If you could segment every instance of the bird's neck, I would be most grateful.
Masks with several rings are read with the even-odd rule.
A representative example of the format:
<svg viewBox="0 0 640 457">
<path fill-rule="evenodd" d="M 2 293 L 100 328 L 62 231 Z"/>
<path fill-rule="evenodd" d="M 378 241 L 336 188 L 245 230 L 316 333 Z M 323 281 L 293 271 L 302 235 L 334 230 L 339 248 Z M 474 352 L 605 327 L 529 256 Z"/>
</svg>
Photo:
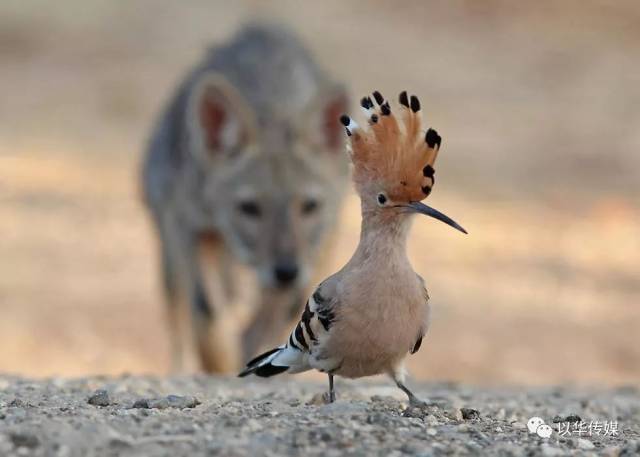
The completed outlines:
<svg viewBox="0 0 640 457">
<path fill-rule="evenodd" d="M 411 217 L 407 215 L 400 215 L 390 212 L 372 211 L 363 208 L 360 241 L 351 261 L 359 263 L 374 261 L 387 264 L 392 263 L 409 263 L 406 251 L 407 236 L 411 223 Z"/>
</svg>

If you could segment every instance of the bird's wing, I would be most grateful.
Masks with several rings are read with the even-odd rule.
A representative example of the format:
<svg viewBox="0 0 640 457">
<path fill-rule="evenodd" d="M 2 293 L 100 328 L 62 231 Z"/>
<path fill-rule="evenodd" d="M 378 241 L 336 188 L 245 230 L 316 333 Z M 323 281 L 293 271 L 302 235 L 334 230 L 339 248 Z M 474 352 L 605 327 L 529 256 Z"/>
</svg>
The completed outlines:
<svg viewBox="0 0 640 457">
<path fill-rule="evenodd" d="M 424 327 L 417 336 L 416 342 L 415 342 L 413 347 L 410 351 L 411 355 L 417 353 L 421 346 L 423 338 L 427 330 L 428 322 L 426 322 Z M 424 300 L 425 306 L 428 306 L 429 296 L 428 292 L 425 285 L 424 279 L 420 275 L 416 275 L 420 281 L 422 285 Z M 428 314 L 427 317 L 428 320 Z"/>
<path fill-rule="evenodd" d="M 311 368 L 315 368 L 324 371 L 329 371 L 332 367 L 332 361 L 318 361 L 314 355 L 328 335 L 335 318 L 335 308 L 337 304 L 335 297 L 335 285 L 333 279 L 329 278 L 317 287 L 312 296 L 308 299 L 300 320 L 290 335 L 286 345 L 289 350 L 283 352 L 274 360 L 274 364 L 282 363 L 291 367 L 290 372 L 304 371 Z"/>
<path fill-rule="evenodd" d="M 323 371 L 332 371 L 337 365 L 334 360 L 317 355 L 329 333 L 329 330 L 335 319 L 334 311 L 336 303 L 333 298 L 338 295 L 335 291 L 336 278 L 332 277 L 324 281 L 314 292 L 307 302 L 301 318 L 287 340 L 286 344 L 266 352 L 251 360 L 239 375 L 241 377 L 253 374 L 266 377 L 281 373 L 285 371 L 289 373 L 299 373 L 313 368 Z"/>
</svg>

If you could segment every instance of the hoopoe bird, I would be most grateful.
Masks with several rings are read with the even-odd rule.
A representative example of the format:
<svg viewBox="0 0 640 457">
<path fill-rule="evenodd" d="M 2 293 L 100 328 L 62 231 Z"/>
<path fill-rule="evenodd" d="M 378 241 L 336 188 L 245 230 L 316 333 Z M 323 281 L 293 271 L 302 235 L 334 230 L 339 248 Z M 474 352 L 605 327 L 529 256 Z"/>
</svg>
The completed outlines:
<svg viewBox="0 0 640 457">
<path fill-rule="evenodd" d="M 363 97 L 361 104 L 368 120 L 368 128 L 362 128 L 346 114 L 340 118 L 348 137 L 347 149 L 353 166 L 353 181 L 361 202 L 362 222 L 360 240 L 354 254 L 342 269 L 322 282 L 308 300 L 301 318 L 286 343 L 251 360 L 239 376 L 255 375 L 266 378 L 283 372 L 297 373 L 315 369 L 328 374 L 329 385 L 328 402 L 335 401 L 334 376 L 357 378 L 381 374 L 388 374 L 407 396 L 411 404 L 422 403 L 405 384 L 404 359 L 419 350 L 429 322 L 429 297 L 423 279 L 414 271 L 407 255 L 406 243 L 412 215 L 417 213 L 433 217 L 466 234 L 463 228 L 447 216 L 421 202 L 430 194 L 434 184 L 434 164 L 441 146 L 441 136 L 432 128 L 423 131 L 419 99 L 402 91 L 399 98 L 399 117 L 394 114 L 388 101 L 377 90 L 372 97 Z"/>
</svg>

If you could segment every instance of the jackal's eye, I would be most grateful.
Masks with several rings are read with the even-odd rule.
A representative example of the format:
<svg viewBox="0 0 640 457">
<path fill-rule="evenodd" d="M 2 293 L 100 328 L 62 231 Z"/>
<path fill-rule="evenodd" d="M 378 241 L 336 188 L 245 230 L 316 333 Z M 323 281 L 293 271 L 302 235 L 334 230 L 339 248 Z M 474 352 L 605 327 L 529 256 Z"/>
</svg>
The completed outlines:
<svg viewBox="0 0 640 457">
<path fill-rule="evenodd" d="M 387 197 L 382 193 L 381 193 L 377 195 L 377 200 L 380 206 L 384 206 L 387 201 Z"/>
<path fill-rule="evenodd" d="M 312 198 L 308 198 L 310 199 L 307 199 L 303 202 L 301 210 L 303 215 L 310 215 L 316 212 L 320 207 L 320 202 L 316 199 Z"/>
<path fill-rule="evenodd" d="M 248 200 L 246 201 L 241 201 L 238 205 L 239 211 L 248 216 L 253 218 L 257 218 L 261 216 L 261 209 L 257 202 Z"/>
</svg>

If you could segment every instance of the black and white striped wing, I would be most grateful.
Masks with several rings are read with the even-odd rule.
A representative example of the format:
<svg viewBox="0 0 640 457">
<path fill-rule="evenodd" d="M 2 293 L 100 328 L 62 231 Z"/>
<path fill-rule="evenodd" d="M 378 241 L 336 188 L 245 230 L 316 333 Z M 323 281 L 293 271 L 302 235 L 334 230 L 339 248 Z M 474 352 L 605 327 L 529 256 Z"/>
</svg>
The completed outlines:
<svg viewBox="0 0 640 457">
<path fill-rule="evenodd" d="M 301 351 L 311 351 L 313 346 L 318 343 L 320 337 L 327 333 L 335 319 L 335 315 L 329 300 L 320 293 L 320 286 L 313 294 L 306 303 L 304 311 L 300 320 L 291 334 L 288 341 L 289 345 Z"/>
<path fill-rule="evenodd" d="M 323 371 L 331 371 L 336 365 L 333 360 L 317 356 L 321 351 L 324 342 L 335 319 L 334 307 L 336 303 L 330 297 L 336 294 L 328 294 L 333 289 L 329 280 L 319 286 L 307 302 L 300 320 L 290 335 L 286 344 L 260 355 L 248 363 L 246 368 L 238 375 L 242 377 L 251 374 L 267 377 L 284 372 L 297 373 L 309 370 L 313 368 Z"/>
<path fill-rule="evenodd" d="M 335 302 L 327 293 L 328 286 L 321 284 L 312 295 L 309 299 L 306 304 L 300 320 L 290 335 L 287 343 L 287 347 L 293 349 L 304 356 L 306 369 L 312 368 L 323 369 L 323 367 L 311 362 L 315 360 L 313 356 L 326 338 L 336 317 L 334 312 Z"/>
</svg>

